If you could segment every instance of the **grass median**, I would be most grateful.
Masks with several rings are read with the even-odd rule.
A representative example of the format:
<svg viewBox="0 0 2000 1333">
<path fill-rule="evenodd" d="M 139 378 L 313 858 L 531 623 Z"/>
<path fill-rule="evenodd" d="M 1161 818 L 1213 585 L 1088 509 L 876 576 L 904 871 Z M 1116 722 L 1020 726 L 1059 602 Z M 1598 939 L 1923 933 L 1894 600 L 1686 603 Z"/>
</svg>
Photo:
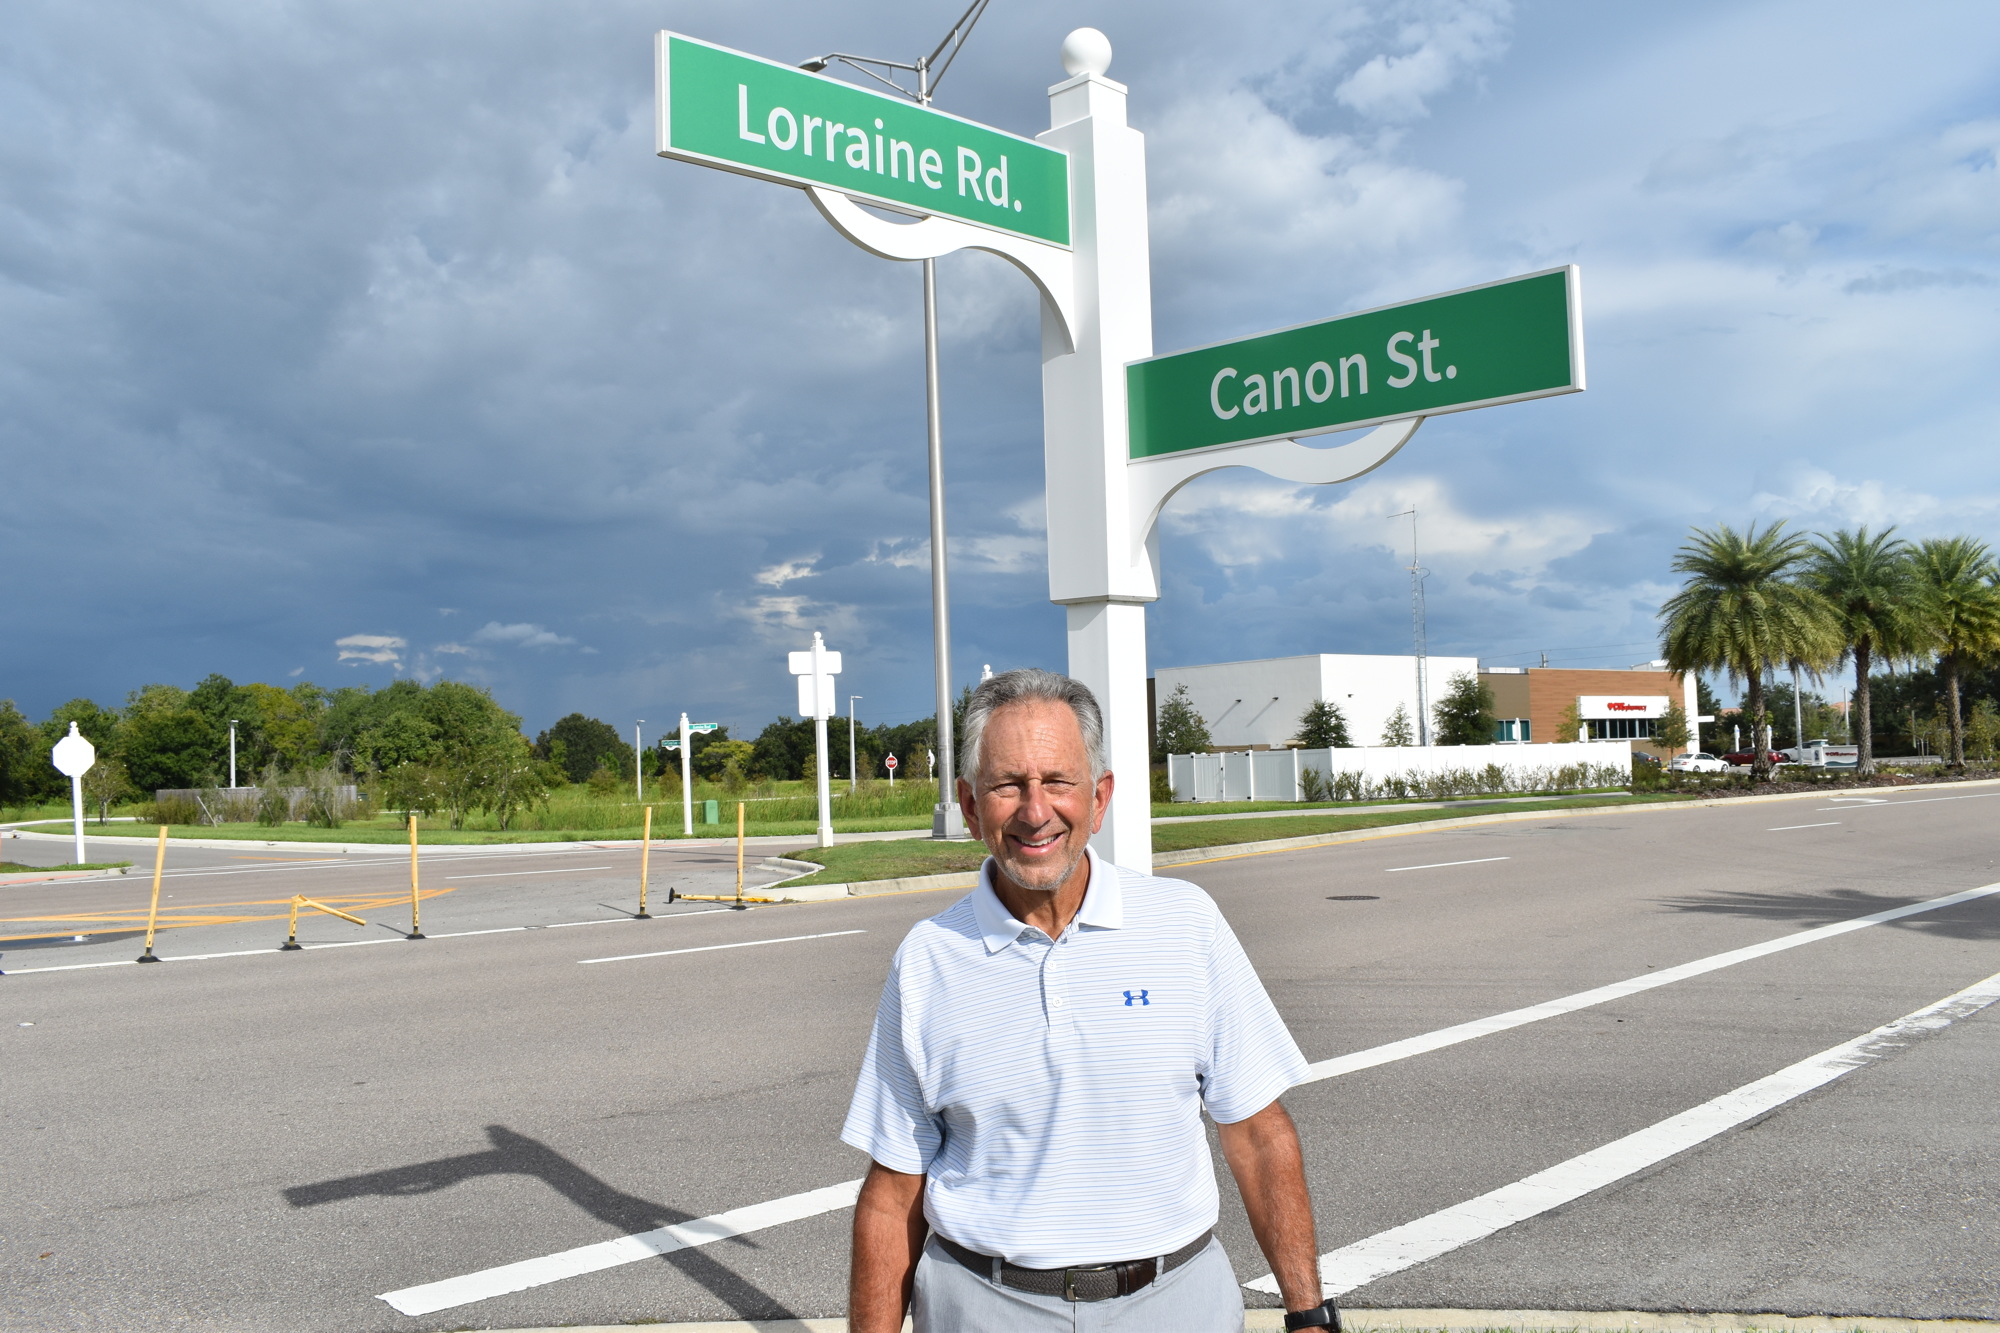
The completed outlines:
<svg viewBox="0 0 2000 1333">
<path fill-rule="evenodd" d="M 1153 835 L 1155 852 L 1218 848 L 1255 842 L 1443 820 L 1470 819 L 1500 813 L 1490 806 L 1462 810 L 1414 810 L 1330 812 L 1319 816 L 1254 817 L 1189 824 L 1155 825 Z M 787 883 L 799 886 L 827 883 L 860 882 L 977 870 L 986 855 L 984 845 L 974 842 L 941 843 L 918 839 L 840 845 L 788 853 L 789 858 L 824 865 L 826 869 Z M 1669 793 L 1636 795 L 1581 796 L 1538 803 L 1525 812 L 1537 817 L 1573 810 L 1692 800 L 1692 796 Z"/>
</svg>

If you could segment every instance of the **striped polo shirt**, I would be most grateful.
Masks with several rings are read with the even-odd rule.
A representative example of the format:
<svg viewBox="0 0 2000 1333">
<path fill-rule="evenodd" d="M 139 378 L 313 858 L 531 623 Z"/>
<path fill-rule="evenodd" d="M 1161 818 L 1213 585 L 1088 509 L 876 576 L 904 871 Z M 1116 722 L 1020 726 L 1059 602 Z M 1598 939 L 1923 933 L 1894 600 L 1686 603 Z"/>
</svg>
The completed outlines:
<svg viewBox="0 0 2000 1333">
<path fill-rule="evenodd" d="M 1193 883 L 1124 871 L 1092 854 L 1086 900 L 1058 941 L 1010 916 L 992 887 L 990 858 L 973 893 L 910 931 L 893 960 L 842 1138 L 892 1171 L 926 1175 L 925 1213 L 934 1231 L 973 1250 L 1039 1269 L 1104 1263 L 1171 1253 L 1216 1224 L 1219 1193 L 1200 1115 L 1228 1124 L 1255 1114 L 1304 1076 L 1305 1062 L 1216 904 Z"/>
</svg>

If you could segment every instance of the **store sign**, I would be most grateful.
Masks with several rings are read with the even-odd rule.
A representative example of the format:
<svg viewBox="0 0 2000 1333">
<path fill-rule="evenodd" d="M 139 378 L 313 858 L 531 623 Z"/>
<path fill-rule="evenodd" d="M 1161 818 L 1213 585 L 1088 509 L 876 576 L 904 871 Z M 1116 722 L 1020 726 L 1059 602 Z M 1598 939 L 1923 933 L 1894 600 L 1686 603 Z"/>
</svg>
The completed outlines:
<svg viewBox="0 0 2000 1333">
<path fill-rule="evenodd" d="M 1672 702 L 1668 696 L 1581 696 L 1578 701 L 1580 717 L 1587 720 L 1618 718 L 1636 718 L 1657 719 L 1664 716 Z"/>
<path fill-rule="evenodd" d="M 1126 368 L 1131 459 L 1343 430 L 1415 416 L 1427 416 L 1580 391 L 1585 387 L 1578 269 L 1570 266 L 1131 363 Z"/>
<path fill-rule="evenodd" d="M 1056 149 L 887 94 L 880 94 L 831 78 L 665 31 L 658 34 L 656 153 L 798 187 L 818 185 L 905 213 L 936 214 L 1066 247 L 1071 243 L 1068 154 Z"/>
</svg>

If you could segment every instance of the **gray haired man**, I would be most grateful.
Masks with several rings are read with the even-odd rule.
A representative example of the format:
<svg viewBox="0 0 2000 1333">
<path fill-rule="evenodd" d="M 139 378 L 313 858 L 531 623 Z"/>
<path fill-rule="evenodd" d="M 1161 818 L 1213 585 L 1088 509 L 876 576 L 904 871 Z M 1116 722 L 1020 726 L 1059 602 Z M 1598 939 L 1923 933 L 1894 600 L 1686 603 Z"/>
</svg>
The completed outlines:
<svg viewBox="0 0 2000 1333">
<path fill-rule="evenodd" d="M 1055 673 L 1020 669 L 983 682 L 966 711 L 958 795 L 969 826 L 990 850 L 974 892 L 908 933 L 893 962 L 842 1139 L 872 1156 L 855 1215 L 850 1304 L 852 1333 L 895 1333 L 908 1309 L 919 1333 L 1030 1333 L 1035 1330 L 1240 1331 L 1243 1301 L 1227 1256 L 1213 1236 L 1219 1199 L 1201 1115 L 1214 1119 L 1258 1242 L 1278 1279 L 1292 1329 L 1336 1325 L 1332 1306 L 1321 1304 L 1314 1228 L 1298 1136 L 1278 1097 L 1304 1074 L 1305 1063 L 1215 903 L 1196 885 L 1116 868 L 1089 850 L 1115 782 L 1104 766 L 1101 712 L 1085 686 Z"/>
</svg>

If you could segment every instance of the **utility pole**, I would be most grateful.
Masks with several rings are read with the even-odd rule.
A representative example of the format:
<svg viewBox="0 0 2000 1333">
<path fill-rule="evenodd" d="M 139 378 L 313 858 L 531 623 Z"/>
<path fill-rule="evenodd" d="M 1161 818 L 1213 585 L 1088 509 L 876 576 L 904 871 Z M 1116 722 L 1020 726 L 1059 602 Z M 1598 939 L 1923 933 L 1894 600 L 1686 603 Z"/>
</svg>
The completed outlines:
<svg viewBox="0 0 2000 1333">
<path fill-rule="evenodd" d="M 229 723 L 230 787 L 233 791 L 238 785 L 237 766 L 237 734 L 238 720 L 232 718 Z"/>
<path fill-rule="evenodd" d="M 635 723 L 635 798 L 642 805 L 644 801 L 643 784 L 643 748 L 641 738 L 641 729 L 644 724 L 644 719 L 638 719 Z"/>
<path fill-rule="evenodd" d="M 1417 508 L 1413 502 L 1412 508 L 1390 517 L 1409 516 L 1412 520 L 1412 562 L 1409 568 L 1412 580 L 1412 615 L 1417 713 L 1416 721 L 1418 746 L 1431 745 L 1427 692 L 1427 643 L 1423 580 L 1424 574 L 1418 554 Z"/>
</svg>

